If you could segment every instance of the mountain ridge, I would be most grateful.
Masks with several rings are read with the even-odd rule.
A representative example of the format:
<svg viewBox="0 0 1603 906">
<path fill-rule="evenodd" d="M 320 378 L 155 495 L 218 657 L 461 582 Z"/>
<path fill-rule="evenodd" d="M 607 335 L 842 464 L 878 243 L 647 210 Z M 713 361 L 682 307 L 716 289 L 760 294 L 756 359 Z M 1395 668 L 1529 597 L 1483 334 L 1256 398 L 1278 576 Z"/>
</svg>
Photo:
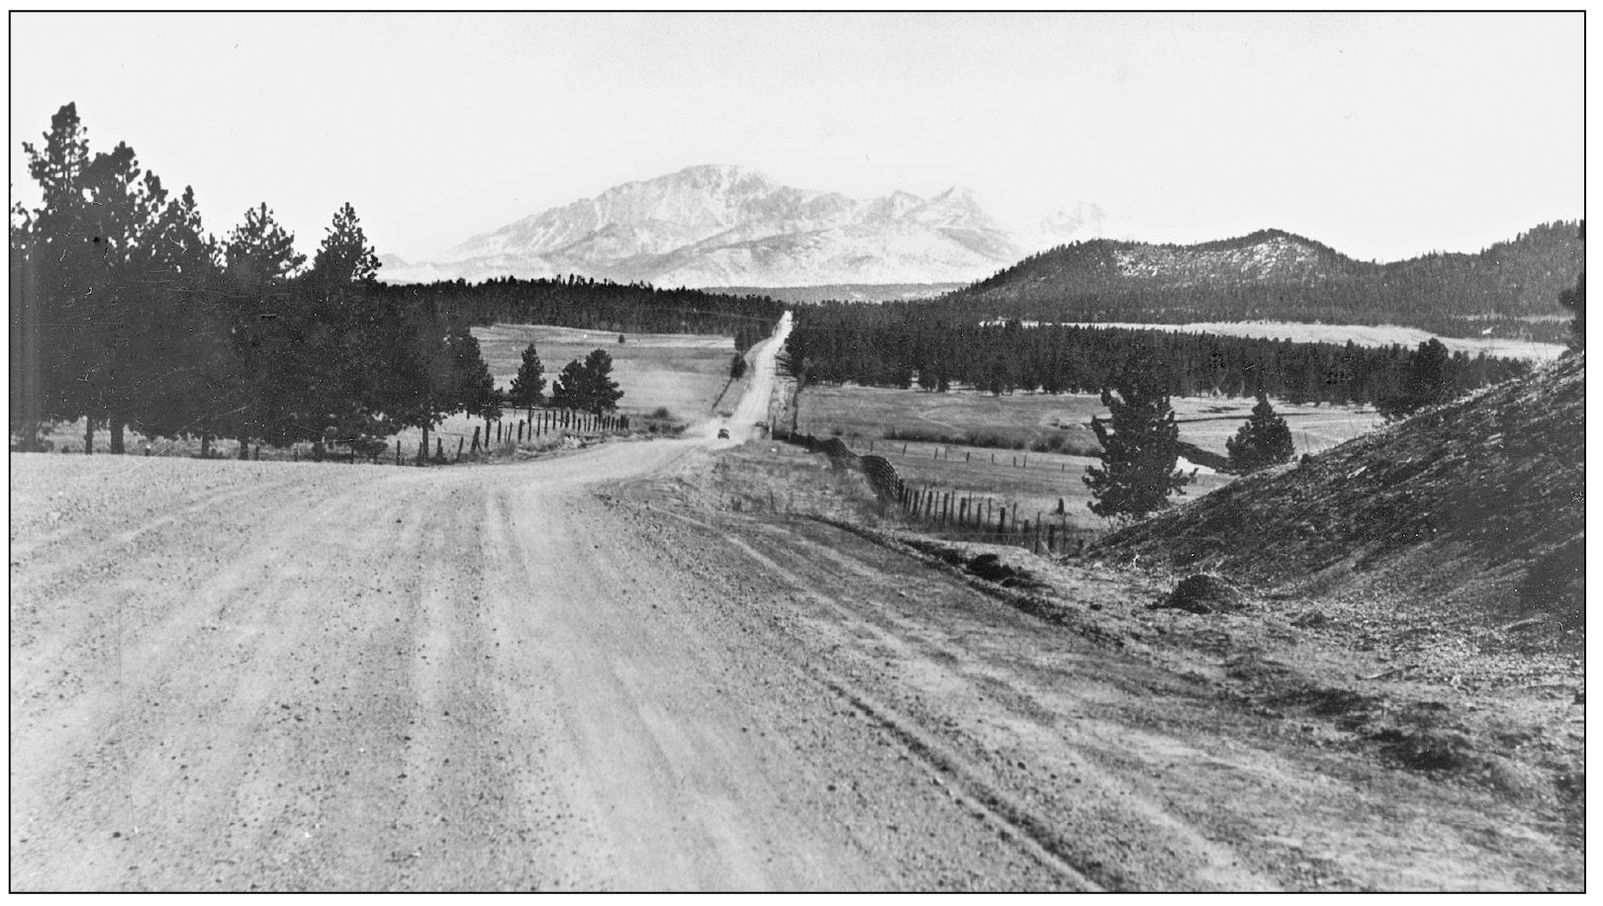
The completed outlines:
<svg viewBox="0 0 1603 906">
<path fill-rule="evenodd" d="M 1585 262 L 1579 222 L 1556 221 L 1539 225 L 1475 253 L 1433 253 L 1386 264 L 1356 260 L 1312 239 L 1279 229 L 1262 229 L 1244 236 L 1187 245 L 1150 243 L 1098 238 L 1052 247 L 935 301 L 951 308 L 982 312 L 986 317 L 1047 321 L 1116 321 L 1162 323 L 1257 320 L 1416 326 L 1445 336 L 1504 335 L 1563 340 L 1555 302 L 1559 292 L 1571 286 Z"/>
<path fill-rule="evenodd" d="M 570 273 L 614 281 L 693 286 L 719 285 L 810 286 L 833 284 L 964 283 L 1018 260 L 1028 250 L 1023 240 L 1001 227 L 965 187 L 953 186 L 928 198 L 901 190 L 870 199 L 855 199 L 841 193 L 787 186 L 759 171 L 730 164 L 702 164 L 650 179 L 620 183 L 595 196 L 548 209 L 470 237 L 430 260 L 410 264 L 396 260 L 380 277 L 389 282 L 428 282 L 440 279 L 478 280 L 496 276 L 547 277 Z"/>
</svg>

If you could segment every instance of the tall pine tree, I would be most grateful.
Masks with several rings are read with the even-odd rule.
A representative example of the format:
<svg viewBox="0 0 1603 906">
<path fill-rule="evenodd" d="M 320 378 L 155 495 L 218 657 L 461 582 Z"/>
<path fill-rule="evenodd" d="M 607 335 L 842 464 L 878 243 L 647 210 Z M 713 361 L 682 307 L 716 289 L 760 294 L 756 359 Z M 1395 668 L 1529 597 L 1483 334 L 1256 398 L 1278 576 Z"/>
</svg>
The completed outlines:
<svg viewBox="0 0 1603 906">
<path fill-rule="evenodd" d="M 546 383 L 543 373 L 543 365 L 539 357 L 535 344 L 531 343 L 522 351 L 520 368 L 510 384 L 509 399 L 512 405 L 528 409 L 529 422 L 533 421 L 532 408 L 544 401 L 544 390 Z"/>
<path fill-rule="evenodd" d="M 1102 403 L 1109 408 L 1110 418 L 1093 417 L 1092 428 L 1103 448 L 1100 456 L 1102 467 L 1089 466 L 1083 480 L 1094 498 L 1087 506 L 1099 517 L 1122 520 L 1140 517 L 1168 506 L 1170 494 L 1182 493 L 1192 477 L 1176 469 L 1179 454 L 1178 429 L 1162 376 L 1148 357 L 1137 357 L 1128 362 L 1113 385 L 1102 390 Z"/>
</svg>

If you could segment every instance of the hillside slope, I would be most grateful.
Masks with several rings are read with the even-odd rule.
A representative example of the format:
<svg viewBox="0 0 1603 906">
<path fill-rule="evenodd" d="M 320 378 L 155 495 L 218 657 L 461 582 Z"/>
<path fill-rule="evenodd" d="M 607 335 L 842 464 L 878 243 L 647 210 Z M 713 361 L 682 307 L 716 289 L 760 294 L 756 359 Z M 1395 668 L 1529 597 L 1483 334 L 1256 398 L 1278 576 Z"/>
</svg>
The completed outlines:
<svg viewBox="0 0 1603 906">
<path fill-rule="evenodd" d="M 947 297 L 954 309 L 979 310 L 989 316 L 1043 320 L 1183 322 L 1190 320 L 1278 320 L 1415 326 L 1452 336 L 1477 336 L 1489 330 L 1500 335 L 1563 339 L 1563 326 L 1551 300 L 1573 283 L 1585 257 L 1577 223 L 1544 224 L 1475 254 L 1437 253 L 1385 264 L 1355 260 L 1311 239 L 1271 228 L 1237 238 L 1185 246 L 1098 239 L 1061 246 L 1031 257 Z"/>
<path fill-rule="evenodd" d="M 1416 618 L 1434 614 L 1445 625 L 1470 626 L 1533 617 L 1552 631 L 1551 640 L 1584 641 L 1584 355 L 1566 358 L 1523 379 L 1507 382 L 1293 464 L 1241 480 L 1187 505 L 1112 534 L 1093 549 L 1094 553 L 1190 569 L 1205 568 L 1266 583 L 1287 581 L 1310 598 L 1403 592 Z"/>
</svg>

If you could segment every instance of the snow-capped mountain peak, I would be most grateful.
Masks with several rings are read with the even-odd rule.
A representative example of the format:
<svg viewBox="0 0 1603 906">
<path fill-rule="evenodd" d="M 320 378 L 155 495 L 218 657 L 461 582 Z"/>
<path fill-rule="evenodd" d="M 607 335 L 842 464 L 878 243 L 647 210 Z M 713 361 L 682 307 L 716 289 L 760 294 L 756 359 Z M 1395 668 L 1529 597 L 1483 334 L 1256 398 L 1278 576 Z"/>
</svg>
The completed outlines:
<svg viewBox="0 0 1603 906">
<path fill-rule="evenodd" d="M 704 163 L 651 179 L 622 183 L 594 196 L 534 214 L 459 244 L 431 262 L 385 268 L 381 277 L 393 281 L 577 274 L 626 282 L 641 280 L 664 286 L 781 286 L 856 283 L 964 282 L 982 278 L 1033 250 L 1000 227 L 965 188 L 953 187 L 927 199 L 901 190 L 863 201 L 838 193 L 785 186 L 762 172 L 737 165 Z"/>
</svg>

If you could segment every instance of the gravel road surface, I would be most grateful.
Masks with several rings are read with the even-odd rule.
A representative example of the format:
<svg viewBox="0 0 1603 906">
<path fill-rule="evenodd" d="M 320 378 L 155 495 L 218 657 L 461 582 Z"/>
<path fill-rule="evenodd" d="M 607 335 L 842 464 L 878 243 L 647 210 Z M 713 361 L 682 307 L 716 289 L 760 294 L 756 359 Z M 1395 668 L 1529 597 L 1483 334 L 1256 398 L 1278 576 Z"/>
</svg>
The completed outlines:
<svg viewBox="0 0 1603 906">
<path fill-rule="evenodd" d="M 998 889 L 1249 889 L 1341 887 L 1523 886 L 1541 851 L 1490 859 L 1429 812 L 1399 803 L 1385 821 L 1353 806 L 1353 788 L 1323 766 L 1254 742 L 1249 729 L 1178 679 L 1019 613 L 948 574 L 820 523 L 765 524 L 737 533 L 702 511 L 670 505 L 661 488 L 698 482 L 723 444 L 707 433 L 685 440 L 625 443 L 512 465 L 431 469 L 132 458 L 11 456 L 11 885 L 13 890 Z M 762 399 L 772 370 L 772 346 L 757 358 Z M 1116 709 L 1157 709 L 1135 725 L 1111 718 Z M 737 443 L 762 407 L 740 407 Z M 1308 855 L 1338 845 L 1353 864 Z"/>
</svg>

